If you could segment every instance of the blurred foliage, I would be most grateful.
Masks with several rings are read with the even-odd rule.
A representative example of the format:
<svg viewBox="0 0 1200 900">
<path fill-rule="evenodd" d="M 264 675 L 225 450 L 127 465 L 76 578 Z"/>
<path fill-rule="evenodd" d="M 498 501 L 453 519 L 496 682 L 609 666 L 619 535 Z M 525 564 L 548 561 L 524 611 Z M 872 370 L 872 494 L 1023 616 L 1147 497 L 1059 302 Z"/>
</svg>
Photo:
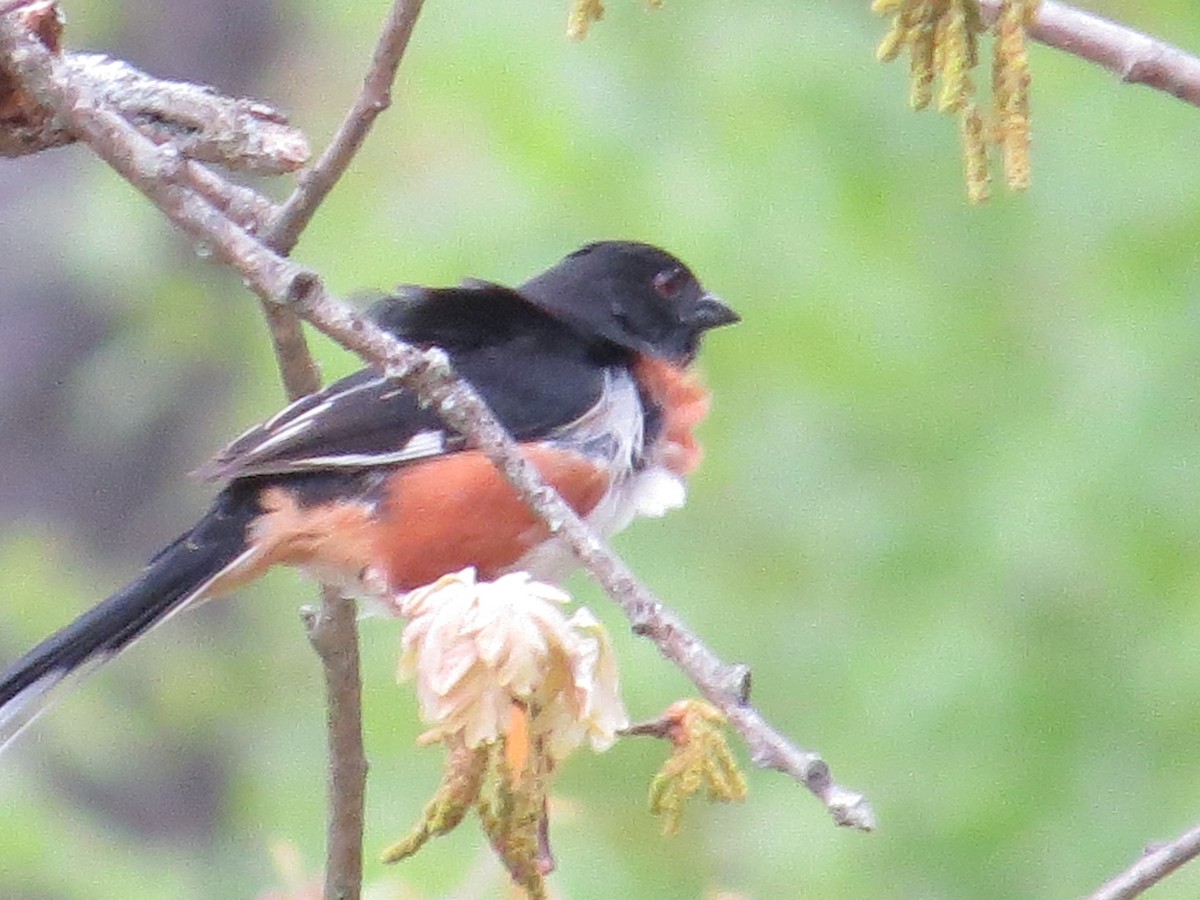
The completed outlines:
<svg viewBox="0 0 1200 900">
<path fill-rule="evenodd" d="M 1170 97 L 1121 84 L 1082 61 L 1033 45 L 1033 188 L 973 210 L 963 201 L 957 138 L 941 121 L 907 111 L 903 73 L 873 61 L 882 26 L 867 5 L 693 0 L 654 11 L 614 0 L 585 43 L 567 42 L 559 0 L 495 7 L 431 1 L 422 15 L 389 112 L 296 251 L 342 294 L 402 282 L 451 283 L 466 275 L 514 283 L 586 240 L 615 236 L 651 240 L 678 253 L 745 317 L 742 326 L 713 335 L 701 361 L 717 398 L 703 435 L 709 453 L 684 512 L 634 526 L 616 542 L 633 566 L 727 657 L 753 666 L 756 700 L 783 731 L 825 753 L 838 779 L 873 798 L 881 829 L 869 836 L 837 830 L 809 795 L 777 774 L 752 771 L 745 805 L 695 807 L 671 840 L 644 807 L 661 748 L 630 740 L 599 757 L 578 753 L 560 774 L 554 804 L 555 891 L 564 898 L 638 897 L 991 898 L 1078 896 L 1198 818 L 1200 702 L 1200 170 L 1193 164 L 1200 114 Z M 295 612 L 313 590 L 289 573 L 171 622 L 41 720 L 0 766 L 0 895 L 19 898 L 250 897 L 278 882 L 270 847 L 285 840 L 316 873 L 323 848 L 323 713 L 318 669 Z M 182 479 L 207 451 L 276 408 L 282 397 L 256 306 L 231 277 L 190 256 L 153 210 L 79 148 L 56 153 L 82 179 L 60 233 L 46 249 L 112 319 L 110 334 L 76 369 L 70 443 L 77 451 L 168 453 L 175 477 L 148 503 L 114 516 L 113 527 L 149 553 L 202 507 L 205 490 Z M 275 101 L 321 146 L 354 92 L 387 4 L 288 0 L 265 80 L 218 86 Z M 100 553 L 61 516 L 29 516 L 0 529 L 0 652 L 13 656 L 128 577 L 141 562 Z M 393 680 L 399 627 L 375 620 L 364 624 L 369 791 L 367 860 L 415 816 L 438 779 L 439 754 L 415 748 L 415 703 Z M 463 828 L 397 868 L 367 867 L 374 897 L 501 897 L 502 877 L 479 834 Z M 618 636 L 630 713 L 645 716 L 690 691 L 651 646 L 626 635 L 611 606 L 581 579 L 575 587 Z M 1197 51 L 1200 22 L 1188 0 L 1109 2 L 1097 10 Z M 99 49 L 155 3 L 66 0 L 69 45 Z M 207 423 L 200 447 L 155 429 L 155 409 L 188 394 L 198 364 L 223 373 L 202 396 Z M 1200 895 L 1200 869 L 1193 866 L 1154 893 L 1165 900 Z M 316 341 L 329 378 L 357 366 L 345 353 Z M 22 214 L 35 220 L 45 199 L 32 194 Z"/>
</svg>

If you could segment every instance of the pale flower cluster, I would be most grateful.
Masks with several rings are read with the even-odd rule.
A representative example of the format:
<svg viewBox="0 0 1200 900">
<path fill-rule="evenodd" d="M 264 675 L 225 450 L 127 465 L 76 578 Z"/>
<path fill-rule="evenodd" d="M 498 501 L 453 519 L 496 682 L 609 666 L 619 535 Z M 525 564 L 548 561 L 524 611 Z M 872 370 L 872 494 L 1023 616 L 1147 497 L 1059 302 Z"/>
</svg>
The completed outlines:
<svg viewBox="0 0 1200 900">
<path fill-rule="evenodd" d="M 570 596 L 553 586 L 533 581 L 526 572 L 511 573 L 491 582 L 477 582 L 475 570 L 468 567 L 397 599 L 397 611 L 409 621 L 403 633 L 399 676 L 414 679 L 422 717 L 433 726 L 422 738 L 430 741 L 458 737 L 470 748 L 491 742 L 507 732 L 514 703 L 522 704 L 531 712 L 531 736 L 545 738 L 547 751 L 558 760 L 587 739 L 595 750 L 606 749 L 629 721 L 619 694 L 616 663 L 607 634 L 589 611 L 580 607 L 568 619 L 563 609 Z"/>
</svg>

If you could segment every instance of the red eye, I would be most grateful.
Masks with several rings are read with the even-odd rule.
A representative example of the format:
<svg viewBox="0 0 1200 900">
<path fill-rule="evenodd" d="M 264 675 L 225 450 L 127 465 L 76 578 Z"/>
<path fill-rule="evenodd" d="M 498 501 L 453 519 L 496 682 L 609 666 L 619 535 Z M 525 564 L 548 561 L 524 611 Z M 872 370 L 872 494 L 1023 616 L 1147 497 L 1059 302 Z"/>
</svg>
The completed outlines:
<svg viewBox="0 0 1200 900">
<path fill-rule="evenodd" d="M 656 293 L 664 299 L 671 299 L 678 295 L 683 288 L 687 280 L 687 274 L 683 269 L 675 268 L 660 272 L 655 277 L 653 282 Z"/>
</svg>

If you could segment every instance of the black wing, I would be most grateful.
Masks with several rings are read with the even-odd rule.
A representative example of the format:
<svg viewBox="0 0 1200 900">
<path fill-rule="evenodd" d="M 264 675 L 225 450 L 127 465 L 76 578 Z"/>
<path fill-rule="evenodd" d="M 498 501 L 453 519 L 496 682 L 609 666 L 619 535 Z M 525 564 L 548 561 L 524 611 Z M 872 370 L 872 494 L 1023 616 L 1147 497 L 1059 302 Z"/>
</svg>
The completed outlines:
<svg viewBox="0 0 1200 900">
<path fill-rule="evenodd" d="M 408 342 L 423 346 L 439 346 L 452 353 L 506 344 L 528 336 L 540 336 L 550 332 L 565 334 L 569 329 L 532 304 L 518 292 L 503 286 L 479 280 L 467 280 L 460 287 L 450 288 L 399 287 L 396 294 L 381 299 L 369 308 L 366 315 L 381 327 Z"/>
<path fill-rule="evenodd" d="M 456 369 L 476 387 L 500 420 L 518 440 L 536 440 L 587 413 L 602 398 L 610 353 L 525 303 L 518 293 L 493 285 L 474 283 L 455 289 L 413 289 L 375 304 L 368 315 L 400 338 L 422 346 L 440 346 L 448 352 Z M 461 450 L 466 440 L 446 428 L 434 411 L 420 405 L 411 391 L 367 368 L 293 403 L 270 420 L 244 433 L 197 473 L 209 479 L 395 465 Z"/>
</svg>

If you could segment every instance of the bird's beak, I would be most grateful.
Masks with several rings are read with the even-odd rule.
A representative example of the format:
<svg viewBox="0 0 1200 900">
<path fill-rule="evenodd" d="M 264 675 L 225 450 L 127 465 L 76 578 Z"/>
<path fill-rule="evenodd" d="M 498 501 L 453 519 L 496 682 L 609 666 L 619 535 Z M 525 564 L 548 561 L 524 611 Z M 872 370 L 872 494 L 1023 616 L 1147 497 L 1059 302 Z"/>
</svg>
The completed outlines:
<svg viewBox="0 0 1200 900">
<path fill-rule="evenodd" d="M 699 330 L 706 330 L 736 323 L 741 321 L 741 317 L 715 295 L 710 293 L 704 293 L 693 307 L 688 318 L 689 323 Z"/>
</svg>

